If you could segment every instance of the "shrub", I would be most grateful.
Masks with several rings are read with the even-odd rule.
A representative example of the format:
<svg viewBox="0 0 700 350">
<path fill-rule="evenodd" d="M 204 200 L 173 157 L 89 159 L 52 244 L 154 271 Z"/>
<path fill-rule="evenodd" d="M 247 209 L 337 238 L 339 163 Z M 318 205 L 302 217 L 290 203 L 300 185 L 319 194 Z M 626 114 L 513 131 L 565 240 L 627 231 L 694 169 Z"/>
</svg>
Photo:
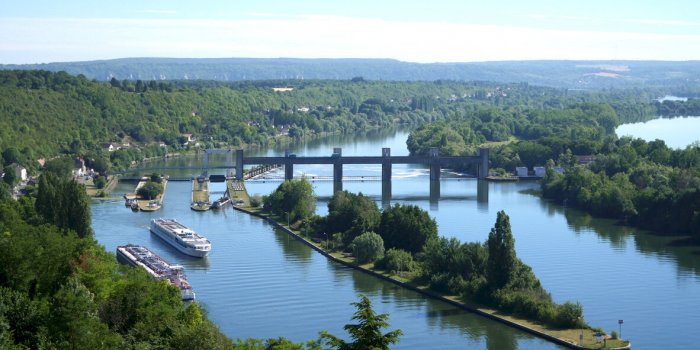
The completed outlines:
<svg viewBox="0 0 700 350">
<path fill-rule="evenodd" d="M 618 333 L 616 333 L 618 332 L 614 330 L 612 331 L 611 332 L 611 338 L 614 339 L 618 339 L 619 337 Z"/>
<path fill-rule="evenodd" d="M 369 262 L 375 261 L 383 257 L 384 253 L 384 243 L 381 236 L 373 232 L 365 232 L 353 240 L 351 245 L 357 264 L 363 264 Z"/>
<path fill-rule="evenodd" d="M 250 206 L 256 208 L 260 207 L 260 206 L 263 202 L 263 198 L 258 194 L 254 195 L 255 196 L 250 197 Z"/>
<path fill-rule="evenodd" d="M 560 328 L 573 328 L 582 326 L 581 321 L 582 313 L 582 307 L 580 303 L 575 303 L 568 301 L 558 307 L 556 317 L 554 320 L 553 325 Z"/>
<path fill-rule="evenodd" d="M 94 180 L 94 184 L 97 189 L 101 189 L 105 187 L 106 183 L 107 182 L 105 177 L 103 176 L 99 176 Z"/>
<path fill-rule="evenodd" d="M 386 251 L 384 258 L 377 262 L 376 267 L 389 271 L 393 273 L 402 272 L 411 272 L 415 270 L 417 265 L 412 256 L 409 252 L 400 249 L 392 248 Z"/>
</svg>

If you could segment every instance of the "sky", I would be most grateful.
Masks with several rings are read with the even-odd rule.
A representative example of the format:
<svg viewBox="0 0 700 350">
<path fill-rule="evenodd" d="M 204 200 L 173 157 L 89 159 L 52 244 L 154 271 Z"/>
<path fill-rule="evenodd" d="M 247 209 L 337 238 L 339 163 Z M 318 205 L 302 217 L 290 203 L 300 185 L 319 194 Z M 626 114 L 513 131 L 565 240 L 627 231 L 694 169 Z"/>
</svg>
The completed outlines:
<svg viewBox="0 0 700 350">
<path fill-rule="evenodd" d="M 700 60 L 700 0 L 585 0 L 502 0 L 498 1 L 444 0 L 286 0 L 125 0 L 113 1 L 91 0 L 0 0 L 0 64 L 42 63 L 137 57 L 173 57 L 204 58 L 243 57 L 269 58 L 284 57 L 307 58 L 388 58 L 420 63 L 555 59 L 578 60 Z"/>
</svg>

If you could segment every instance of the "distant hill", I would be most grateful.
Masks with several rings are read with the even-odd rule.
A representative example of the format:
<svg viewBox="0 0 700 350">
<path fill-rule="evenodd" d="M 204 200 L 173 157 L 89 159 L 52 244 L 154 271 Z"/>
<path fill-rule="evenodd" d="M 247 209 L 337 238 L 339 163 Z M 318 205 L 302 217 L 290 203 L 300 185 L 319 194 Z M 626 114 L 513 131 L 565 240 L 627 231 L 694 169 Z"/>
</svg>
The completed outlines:
<svg viewBox="0 0 700 350">
<path fill-rule="evenodd" d="M 91 79 L 109 80 L 113 77 L 119 80 L 214 80 L 227 81 L 293 79 L 338 79 L 345 80 L 357 77 L 372 80 L 416 81 L 457 80 L 507 82 L 526 82 L 533 85 L 585 89 L 595 89 L 613 87 L 662 87 L 700 84 L 700 61 L 509 61 L 462 63 L 436 63 L 424 64 L 385 59 L 364 59 L 218 58 L 193 59 L 189 58 L 125 58 L 109 60 L 19 65 L 0 65 L 0 69 L 40 69 L 52 71 L 64 71 L 75 75 L 82 74 Z"/>
</svg>

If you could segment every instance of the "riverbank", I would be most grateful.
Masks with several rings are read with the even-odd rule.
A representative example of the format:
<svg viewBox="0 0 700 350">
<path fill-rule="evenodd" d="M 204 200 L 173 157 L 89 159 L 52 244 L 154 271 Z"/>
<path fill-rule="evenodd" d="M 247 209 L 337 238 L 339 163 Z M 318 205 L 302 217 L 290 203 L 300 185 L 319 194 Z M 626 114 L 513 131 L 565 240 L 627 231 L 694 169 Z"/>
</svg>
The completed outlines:
<svg viewBox="0 0 700 350">
<path fill-rule="evenodd" d="M 304 237 L 297 231 L 283 224 L 284 218 L 275 217 L 261 212 L 259 208 L 250 208 L 247 202 L 233 208 L 247 214 L 261 218 L 267 221 L 277 228 L 292 236 L 301 242 L 325 256 L 325 257 L 338 263 L 416 292 L 428 297 L 438 300 L 512 327 L 529 333 L 556 344 L 573 349 L 631 349 L 631 344 L 626 341 L 607 339 L 605 345 L 602 341 L 596 343 L 596 332 L 591 329 L 570 329 L 564 330 L 552 329 L 534 322 L 504 314 L 496 310 L 484 307 L 477 304 L 462 300 L 457 296 L 443 295 L 431 290 L 427 286 L 419 285 L 385 271 L 373 269 L 373 264 L 359 265 L 355 264 L 351 258 L 341 253 L 325 251 L 323 242 L 315 242 Z M 581 347 L 579 339 L 584 339 Z M 243 188 L 241 192 L 246 192 Z"/>
</svg>

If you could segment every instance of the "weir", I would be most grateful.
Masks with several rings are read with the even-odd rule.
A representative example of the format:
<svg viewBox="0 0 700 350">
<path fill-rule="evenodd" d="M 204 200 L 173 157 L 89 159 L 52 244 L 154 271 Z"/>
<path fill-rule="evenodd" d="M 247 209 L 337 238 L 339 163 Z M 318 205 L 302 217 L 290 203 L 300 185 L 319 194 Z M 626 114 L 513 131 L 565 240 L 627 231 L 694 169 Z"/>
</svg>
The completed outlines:
<svg viewBox="0 0 700 350">
<path fill-rule="evenodd" d="M 430 181 L 440 181 L 440 172 L 443 167 L 453 167 L 463 165 L 476 165 L 478 179 L 485 179 L 488 175 L 488 158 L 489 152 L 488 148 L 480 148 L 477 156 L 440 156 L 437 148 L 431 148 L 427 156 L 391 156 L 391 148 L 382 148 L 381 156 L 353 156 L 343 157 L 341 148 L 334 148 L 332 155 L 327 157 L 318 156 L 304 157 L 298 157 L 286 150 L 284 157 L 265 157 L 259 156 L 245 157 L 242 149 L 236 150 L 236 179 L 243 179 L 243 169 L 245 165 L 263 165 L 282 164 L 285 169 L 285 181 L 293 178 L 295 164 L 333 164 L 334 191 L 342 191 L 343 165 L 348 164 L 381 164 L 382 170 L 383 193 L 390 193 L 391 189 L 392 164 L 427 164 L 430 168 Z"/>
</svg>

